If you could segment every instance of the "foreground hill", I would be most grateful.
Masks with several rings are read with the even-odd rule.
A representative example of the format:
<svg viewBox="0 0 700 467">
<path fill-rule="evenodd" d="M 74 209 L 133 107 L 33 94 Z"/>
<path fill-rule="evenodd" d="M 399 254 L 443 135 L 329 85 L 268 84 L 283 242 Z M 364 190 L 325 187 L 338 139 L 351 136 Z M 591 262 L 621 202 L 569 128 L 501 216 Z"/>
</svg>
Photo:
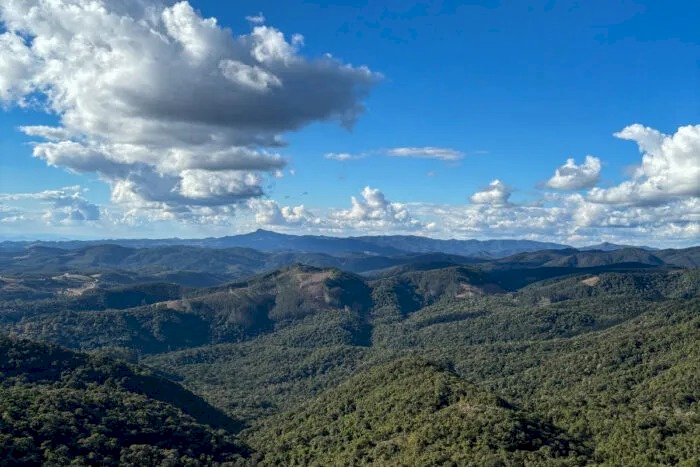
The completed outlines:
<svg viewBox="0 0 700 467">
<path fill-rule="evenodd" d="M 352 465 L 369 463 L 379 465 L 487 465 L 557 462 L 572 465 L 585 460 L 586 448 L 568 437 L 560 429 L 526 414 L 502 400 L 466 383 L 451 371 L 420 359 L 411 358 L 397 360 L 361 373 L 292 412 L 271 418 L 251 436 L 251 441 L 265 455 L 264 462 L 276 465 Z"/>
<path fill-rule="evenodd" d="M 214 462 L 240 463 L 249 451 L 231 435 L 215 428 L 236 429 L 237 424 L 199 398 L 176 384 L 106 358 L 92 357 L 51 346 L 0 336 L 0 412 L 2 416 L 0 427 L 0 452 L 3 465 L 209 465 Z"/>
</svg>

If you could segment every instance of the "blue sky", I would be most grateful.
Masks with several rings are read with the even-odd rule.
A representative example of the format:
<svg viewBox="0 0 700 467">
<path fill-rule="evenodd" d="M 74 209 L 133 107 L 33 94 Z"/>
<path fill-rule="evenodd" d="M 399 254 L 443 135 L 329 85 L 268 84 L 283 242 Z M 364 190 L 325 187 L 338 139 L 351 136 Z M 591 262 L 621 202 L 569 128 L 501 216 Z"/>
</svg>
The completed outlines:
<svg viewBox="0 0 700 467">
<path fill-rule="evenodd" d="M 88 108 L 89 93 L 56 104 L 46 92 L 76 92 L 60 73 L 76 73 L 69 63 L 58 75 L 37 84 L 25 63 L 15 58 L 23 53 L 46 67 L 37 39 L 57 33 L 45 27 L 49 18 L 63 18 L 54 10 L 27 21 L 19 7 L 0 1 L 0 14 L 6 37 L 19 37 L 27 50 L 0 51 L 0 184 L 0 205 L 6 213 L 0 228 L 3 237 L 205 236 L 232 233 L 256 228 L 341 235 L 398 232 L 447 237 L 507 237 L 538 238 L 579 244 L 604 240 L 677 245 L 696 244 L 699 232 L 698 186 L 700 101 L 700 3 L 688 1 L 637 2 L 433 2 L 429 5 L 407 2 L 315 2 L 191 1 L 189 5 L 153 5 L 158 17 L 151 27 L 165 30 L 174 53 L 186 54 L 188 43 L 168 29 L 167 17 L 198 21 L 213 17 L 229 36 L 249 36 L 254 27 L 280 31 L 303 65 L 287 78 L 274 78 L 277 65 L 262 60 L 235 66 L 259 80 L 266 75 L 268 95 L 289 93 L 280 113 L 297 115 L 273 131 L 286 145 L 237 139 L 214 150 L 245 146 L 280 157 L 285 167 L 243 167 L 261 178 L 241 192 L 239 176 L 198 172 L 185 194 L 183 172 L 168 172 L 173 145 L 158 142 L 162 156 L 133 156 L 112 152 L 101 158 L 131 163 L 117 175 L 95 165 L 75 167 L 69 155 L 32 157 L 32 142 L 46 142 L 45 134 L 19 131 L 19 127 L 43 125 L 70 129 L 66 141 L 124 143 L 122 130 L 96 130 L 92 123 L 101 101 Z M 154 173 L 172 175 L 182 196 L 145 195 L 146 188 L 123 194 L 135 160 L 153 166 Z M 318 110 L 312 84 L 295 91 L 284 88 L 302 73 L 309 84 L 320 78 L 339 97 L 337 107 Z M 412 152 L 415 157 L 390 157 L 392 149 L 430 147 L 454 151 L 456 161 Z M 138 19 L 151 18 L 143 7 L 123 8 L 105 0 L 103 13 Z M 204 88 L 211 70 L 185 64 L 190 90 L 199 86 L 198 71 Z M 566 182 L 546 184 L 569 157 L 574 159 L 575 173 Z M 92 36 L 68 18 L 62 28 L 99 47 L 98 31 Z M 493 198 L 473 197 L 498 179 L 506 191 Z M 337 117 L 354 105 L 363 105 L 351 128 Z M 336 59 L 331 75 L 313 67 L 328 52 Z M 596 157 L 601 166 L 584 175 L 579 168 L 588 154 Z M 138 90 L 160 86 L 165 78 L 154 73 Z M 166 86 L 161 94 L 155 93 L 153 109 L 172 99 Z M 248 127 L 244 119 L 215 123 L 241 131 Z M 153 119 L 152 108 L 127 111 L 127 126 L 137 111 Z M 219 52 L 217 39 L 201 37 L 205 48 Z M 652 162 L 635 178 L 631 174 L 642 162 L 642 154 Z M 105 68 L 85 66 L 85 71 L 104 79 Z M 123 92 L 121 83 L 113 84 L 114 89 L 96 88 L 95 92 Z M 350 160 L 337 161 L 323 155 L 345 153 Z M 341 76 L 347 63 L 355 67 L 351 78 Z M 644 125 L 623 135 L 613 136 L 634 124 Z M 89 215 L 82 208 L 94 204 L 99 214 Z M 366 66 L 373 77 L 362 76 L 359 66 Z M 134 36 L 133 41 L 152 41 L 151 36 Z M 52 55 L 71 52 L 68 45 Z M 188 107 L 187 116 L 201 111 Z M 138 63 L 128 69 L 139 74 Z M 649 194 L 651 184 L 661 191 Z M 72 48 L 75 40 L 62 37 Z M 656 145 L 642 145 L 651 137 Z"/>
</svg>

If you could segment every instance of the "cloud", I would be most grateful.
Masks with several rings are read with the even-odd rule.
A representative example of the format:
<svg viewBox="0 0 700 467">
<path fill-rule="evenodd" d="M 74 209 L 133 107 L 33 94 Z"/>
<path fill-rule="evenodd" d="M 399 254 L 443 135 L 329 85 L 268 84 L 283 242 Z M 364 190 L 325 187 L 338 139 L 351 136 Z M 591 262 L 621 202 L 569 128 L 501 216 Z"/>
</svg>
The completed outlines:
<svg viewBox="0 0 700 467">
<path fill-rule="evenodd" d="M 486 188 L 471 195 L 470 199 L 473 204 L 485 204 L 501 206 L 508 204 L 508 200 L 512 192 L 511 189 L 498 179 L 494 179 Z"/>
<path fill-rule="evenodd" d="M 229 205 L 263 194 L 265 179 L 285 166 L 286 161 L 273 151 L 284 144 L 282 135 L 316 121 L 335 121 L 349 128 L 363 111 L 362 101 L 381 76 L 364 67 L 351 66 L 327 56 L 309 60 L 299 53 L 304 38 L 298 34 L 287 38 L 280 30 L 262 24 L 263 16 L 251 17 L 252 31 L 238 36 L 218 24 L 215 18 L 203 18 L 186 2 L 164 5 L 136 0 L 58 0 L 50 2 L 31 0 L 0 2 L 0 50 L 0 104 L 28 107 L 58 115 L 59 126 L 23 126 L 22 132 L 41 139 L 34 144 L 33 155 L 49 164 L 76 172 L 95 173 L 110 185 L 114 202 L 128 202 L 127 209 L 162 210 L 185 219 L 205 207 L 230 212 Z"/>
<path fill-rule="evenodd" d="M 365 157 L 361 154 L 354 154 L 342 152 L 339 153 L 332 152 L 324 154 L 324 158 L 329 160 L 342 161 L 356 160 Z"/>
<path fill-rule="evenodd" d="M 435 147 L 396 147 L 386 151 L 387 155 L 394 157 L 401 157 L 424 158 L 437 159 L 445 161 L 455 161 L 460 160 L 464 157 L 463 153 L 454 149 Z"/>
<path fill-rule="evenodd" d="M 252 199 L 248 202 L 248 206 L 254 213 L 256 223 L 269 226 L 299 226 L 307 224 L 317 224 L 321 220 L 317 218 L 302 205 L 294 206 L 286 206 L 280 207 L 277 202 L 271 199 Z"/>
<path fill-rule="evenodd" d="M 577 190 L 594 186 L 598 181 L 600 177 L 601 165 L 600 159 L 596 157 L 587 155 L 583 164 L 577 166 L 573 158 L 569 158 L 564 165 L 556 169 L 555 173 L 548 181 L 545 185 L 551 188 L 561 190 Z"/>
<path fill-rule="evenodd" d="M 687 246 L 695 243 L 700 226 L 700 200 L 693 198 L 678 200 L 663 206 L 641 206 L 633 207 L 608 205 L 590 202 L 582 194 L 564 195 L 550 193 L 534 205 L 500 205 L 484 204 L 450 205 L 427 203 L 410 204 L 411 211 L 415 218 L 426 226 L 435 224 L 429 235 L 451 238 L 525 238 L 578 245 L 592 244 L 604 241 L 632 244 L 649 244 L 653 246 Z"/>
<path fill-rule="evenodd" d="M 404 229 L 415 229 L 421 227 L 421 223 L 412 217 L 406 206 L 400 203 L 390 202 L 380 190 L 366 186 L 361 193 L 361 197 L 351 197 L 351 208 L 346 210 L 333 210 L 329 216 L 329 220 L 335 227 L 357 229 L 368 229 L 372 230 L 384 228 Z"/>
<path fill-rule="evenodd" d="M 528 238 L 542 240 L 549 240 L 556 239 L 560 241 L 568 236 L 568 210 L 562 206 L 532 206 L 480 204 L 456 205 L 449 205 L 428 203 L 411 206 L 412 210 L 420 220 L 426 223 L 434 223 L 436 227 L 431 234 L 451 238 Z"/>
<path fill-rule="evenodd" d="M 251 23 L 257 25 L 265 23 L 266 19 L 264 15 L 260 12 L 256 15 L 254 15 L 246 16 L 245 19 Z"/>
<path fill-rule="evenodd" d="M 659 204 L 687 196 L 700 197 L 700 125 L 681 126 L 673 135 L 665 135 L 654 129 L 637 124 L 633 124 L 614 134 L 618 138 L 636 142 L 642 154 L 642 163 L 635 170 L 631 179 L 611 188 L 593 188 L 588 195 L 589 200 L 599 203 L 610 204 L 625 204 L 632 205 Z"/>
<path fill-rule="evenodd" d="M 73 223 L 85 221 L 96 221 L 100 219 L 100 208 L 86 199 L 83 195 L 84 191 L 80 186 L 72 186 L 54 190 L 47 190 L 39 192 L 23 193 L 8 193 L 0 194 L 0 202 L 8 203 L 27 201 L 33 201 L 43 205 L 49 205 L 40 213 L 43 221 L 51 225 L 61 223 Z M 15 207 L 9 211 L 14 219 L 26 219 L 31 216 L 31 212 Z"/>
</svg>

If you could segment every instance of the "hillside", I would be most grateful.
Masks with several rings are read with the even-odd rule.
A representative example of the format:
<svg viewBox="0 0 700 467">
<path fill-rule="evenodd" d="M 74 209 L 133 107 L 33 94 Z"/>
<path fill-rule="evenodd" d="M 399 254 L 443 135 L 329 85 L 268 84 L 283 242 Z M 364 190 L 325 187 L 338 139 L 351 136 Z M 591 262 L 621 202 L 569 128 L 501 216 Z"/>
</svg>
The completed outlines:
<svg viewBox="0 0 700 467">
<path fill-rule="evenodd" d="M 401 359 L 361 373 L 292 412 L 271 418 L 250 436 L 251 442 L 258 450 L 266 453 L 263 462 L 276 465 L 374 464 L 379 465 L 485 465 L 535 463 L 557 460 L 561 464 L 574 465 L 585 458 L 586 448 L 568 437 L 558 428 L 529 415 L 463 381 L 451 371 L 418 359 Z"/>
<path fill-rule="evenodd" d="M 50 346 L 0 336 L 0 411 L 3 415 L 0 425 L 0 450 L 3 465 L 65 465 L 69 463 L 84 465 L 134 465 L 172 463 L 207 466 L 213 462 L 241 463 L 250 451 L 231 435 L 217 429 L 236 430 L 238 424 L 176 384 L 112 360 L 75 353 Z"/>
<path fill-rule="evenodd" d="M 10 310 L 0 317 L 13 332 L 32 339 L 48 341 L 76 349 L 93 349 L 107 346 L 128 348 L 141 353 L 154 353 L 216 343 L 241 341 L 282 327 L 313 314 L 319 314 L 335 326 L 343 326 L 359 340 L 366 340 L 366 318 L 371 306 L 370 288 L 357 276 L 336 270 L 320 269 L 307 266 L 294 266 L 223 287 L 200 289 L 188 289 L 160 284 L 130 286 L 106 290 L 91 290 L 79 296 L 59 300 L 39 301 L 32 313 L 19 314 Z"/>
</svg>

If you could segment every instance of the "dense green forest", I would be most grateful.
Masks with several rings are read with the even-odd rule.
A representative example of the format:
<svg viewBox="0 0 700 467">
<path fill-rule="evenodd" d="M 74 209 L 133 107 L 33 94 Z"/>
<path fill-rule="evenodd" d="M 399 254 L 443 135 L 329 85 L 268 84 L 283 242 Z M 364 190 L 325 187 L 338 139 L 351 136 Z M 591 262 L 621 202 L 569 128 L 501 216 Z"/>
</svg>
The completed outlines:
<svg viewBox="0 0 700 467">
<path fill-rule="evenodd" d="M 423 256 L 357 275 L 339 269 L 292 265 L 207 288 L 161 280 L 177 270 L 135 273 L 119 269 L 78 267 L 56 275 L 17 269 L 0 277 L 0 361 L 0 463 L 11 465 L 363 465 L 700 465 L 700 271 L 692 266 L 696 253 L 693 248 L 685 254 L 670 251 L 574 252 L 567 250 L 522 253 L 510 258 L 473 262 Z M 659 259 L 672 257 L 675 265 Z"/>
</svg>

